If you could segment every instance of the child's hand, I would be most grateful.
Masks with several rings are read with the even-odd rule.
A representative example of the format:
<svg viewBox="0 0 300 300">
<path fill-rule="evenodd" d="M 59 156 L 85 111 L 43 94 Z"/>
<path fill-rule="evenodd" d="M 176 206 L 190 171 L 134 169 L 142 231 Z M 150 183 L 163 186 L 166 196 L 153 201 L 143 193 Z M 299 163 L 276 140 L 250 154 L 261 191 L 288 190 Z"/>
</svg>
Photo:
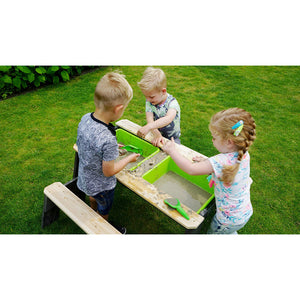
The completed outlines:
<svg viewBox="0 0 300 300">
<path fill-rule="evenodd" d="M 175 144 L 174 139 L 172 136 L 171 141 L 169 141 L 163 142 L 162 149 L 164 151 L 168 154 L 169 154 L 174 151 L 175 151 Z"/>
<path fill-rule="evenodd" d="M 138 157 L 141 155 L 137 153 L 133 153 L 128 156 L 129 162 L 136 162 L 138 158 Z"/>
<path fill-rule="evenodd" d="M 142 127 L 138 130 L 137 135 L 140 137 L 145 138 L 145 137 L 151 129 L 147 126 L 149 125 L 146 125 Z"/>
<path fill-rule="evenodd" d="M 200 162 L 206 160 L 206 158 L 200 156 L 196 156 L 192 158 L 192 161 L 195 162 Z"/>
<path fill-rule="evenodd" d="M 151 142 L 154 146 L 159 147 L 162 145 L 164 140 L 161 134 L 159 134 L 155 133 L 154 136 L 154 137 Z"/>
<path fill-rule="evenodd" d="M 120 149 L 125 146 L 123 144 L 119 144 L 118 142 L 118 148 L 119 146 L 118 150 L 119 152 L 119 156 L 122 156 L 126 154 L 127 152 L 127 150 L 125 149 Z"/>
<path fill-rule="evenodd" d="M 160 138 L 155 138 L 152 140 L 152 144 L 157 147 L 160 147 L 163 143 L 163 137 L 158 137 Z"/>
</svg>

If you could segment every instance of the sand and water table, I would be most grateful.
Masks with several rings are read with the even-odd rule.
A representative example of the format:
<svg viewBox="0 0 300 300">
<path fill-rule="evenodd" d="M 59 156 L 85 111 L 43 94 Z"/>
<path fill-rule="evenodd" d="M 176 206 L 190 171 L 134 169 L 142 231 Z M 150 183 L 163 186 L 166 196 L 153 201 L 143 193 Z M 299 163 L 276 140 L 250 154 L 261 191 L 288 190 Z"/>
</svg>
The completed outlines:
<svg viewBox="0 0 300 300">
<path fill-rule="evenodd" d="M 116 122 L 116 136 L 119 144 L 130 145 L 138 149 L 142 149 L 142 154 L 137 162 L 128 164 L 126 168 L 119 172 L 116 176 L 118 181 L 147 201 L 164 213 L 187 229 L 197 229 L 205 218 L 199 214 L 214 200 L 214 194 L 213 187 L 209 187 L 207 179 L 207 175 L 196 176 L 192 176 L 179 169 L 171 157 L 164 152 L 160 148 L 153 146 L 150 142 L 153 137 L 152 133 L 148 133 L 144 139 L 137 136 L 137 133 L 141 126 L 128 120 L 124 119 Z M 199 156 L 206 159 L 207 157 L 183 145 L 176 144 L 177 150 L 185 157 L 190 160 L 195 156 Z M 164 199 L 176 198 L 180 201 L 182 209 L 187 213 L 189 220 L 175 209 L 166 204 Z M 125 156 L 119 156 L 120 159 Z"/>
</svg>

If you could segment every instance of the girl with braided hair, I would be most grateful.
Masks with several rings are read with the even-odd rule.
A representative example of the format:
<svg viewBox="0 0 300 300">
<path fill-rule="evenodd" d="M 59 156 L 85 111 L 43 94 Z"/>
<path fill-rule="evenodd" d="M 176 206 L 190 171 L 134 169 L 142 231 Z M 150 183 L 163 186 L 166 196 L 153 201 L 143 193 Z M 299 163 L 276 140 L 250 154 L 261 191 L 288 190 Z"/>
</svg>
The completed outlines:
<svg viewBox="0 0 300 300">
<path fill-rule="evenodd" d="M 209 127 L 212 135 L 213 146 L 221 153 L 204 160 L 199 157 L 193 157 L 195 164 L 179 154 L 176 150 L 174 140 L 166 142 L 163 146 L 163 150 L 169 154 L 175 162 L 182 170 L 191 175 L 199 175 L 212 174 L 212 179 L 214 183 L 214 189 L 216 204 L 216 214 L 213 219 L 209 229 L 208 233 L 219 234 L 237 234 L 238 230 L 245 226 L 253 213 L 252 206 L 250 200 L 250 188 L 252 181 L 250 177 L 250 156 L 248 151 L 256 137 L 255 122 L 250 113 L 240 108 L 232 108 L 216 113 L 211 119 Z"/>
</svg>

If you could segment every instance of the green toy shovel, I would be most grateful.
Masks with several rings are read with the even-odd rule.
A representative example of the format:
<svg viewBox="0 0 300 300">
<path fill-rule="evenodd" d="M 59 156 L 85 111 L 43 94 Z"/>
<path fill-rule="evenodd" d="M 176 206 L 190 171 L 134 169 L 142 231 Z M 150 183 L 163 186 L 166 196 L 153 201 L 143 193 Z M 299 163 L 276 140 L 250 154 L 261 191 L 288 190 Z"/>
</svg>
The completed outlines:
<svg viewBox="0 0 300 300">
<path fill-rule="evenodd" d="M 188 220 L 190 219 L 190 218 L 181 206 L 180 201 L 178 199 L 174 198 L 167 198 L 169 199 L 165 199 L 164 202 L 171 207 L 175 209 L 184 217 Z"/>
<path fill-rule="evenodd" d="M 127 145 L 122 147 L 119 149 L 124 149 L 128 151 L 129 152 L 139 153 L 141 156 L 143 153 L 142 149 L 139 148 L 132 145 Z"/>
</svg>

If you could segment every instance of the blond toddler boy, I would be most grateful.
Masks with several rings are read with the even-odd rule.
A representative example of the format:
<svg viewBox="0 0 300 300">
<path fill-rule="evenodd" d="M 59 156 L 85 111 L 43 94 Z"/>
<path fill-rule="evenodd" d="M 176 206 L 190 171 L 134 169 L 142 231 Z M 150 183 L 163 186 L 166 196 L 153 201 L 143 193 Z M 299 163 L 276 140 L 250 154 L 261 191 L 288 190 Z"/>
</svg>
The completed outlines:
<svg viewBox="0 0 300 300">
<path fill-rule="evenodd" d="M 146 98 L 146 116 L 147 124 L 138 130 L 137 135 L 143 138 L 151 131 L 154 136 L 152 143 L 153 145 L 158 146 L 163 143 L 163 137 L 169 139 L 173 138 L 176 143 L 180 144 L 180 107 L 178 101 L 171 95 L 167 93 L 167 83 L 165 74 L 161 69 L 157 68 L 148 67 L 145 71 L 141 80 L 138 84 L 142 92 Z"/>
<path fill-rule="evenodd" d="M 85 114 L 82 118 L 78 126 L 77 139 L 79 162 L 78 178 L 77 185 L 80 190 L 90 197 L 91 207 L 97 211 L 102 217 L 108 220 L 108 215 L 113 203 L 114 192 L 116 185 L 116 178 L 114 175 L 123 169 L 128 163 L 136 161 L 139 155 L 134 153 L 118 161 L 115 160 L 119 155 L 115 129 L 111 122 L 118 120 L 122 115 L 133 96 L 133 92 L 131 87 L 125 78 L 125 76 L 118 73 L 111 72 L 103 76 L 96 86 L 94 97 L 95 112 Z"/>
</svg>

